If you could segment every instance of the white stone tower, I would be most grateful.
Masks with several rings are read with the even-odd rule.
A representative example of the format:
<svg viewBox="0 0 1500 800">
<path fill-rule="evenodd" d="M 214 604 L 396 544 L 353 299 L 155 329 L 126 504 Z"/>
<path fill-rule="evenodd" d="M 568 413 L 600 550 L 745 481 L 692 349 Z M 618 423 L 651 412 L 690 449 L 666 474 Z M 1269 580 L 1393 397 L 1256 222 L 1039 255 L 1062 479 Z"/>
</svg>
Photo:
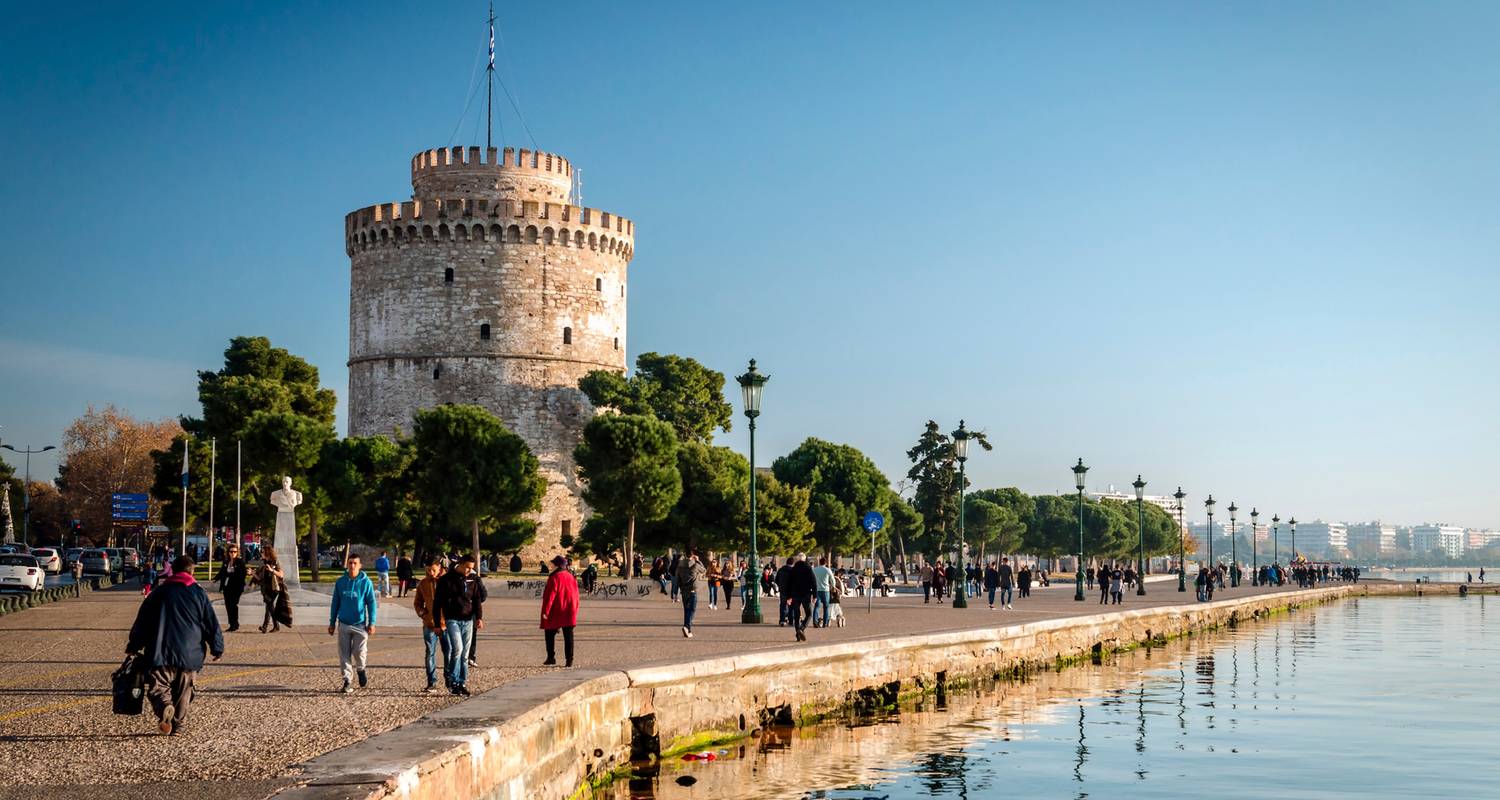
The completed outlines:
<svg viewBox="0 0 1500 800">
<path fill-rule="evenodd" d="M 365 207 L 346 216 L 346 250 L 351 260 L 349 434 L 358 435 L 410 433 L 414 412 L 445 403 L 476 403 L 495 413 L 530 446 L 548 483 L 530 556 L 552 552 L 563 534 L 576 533 L 587 517 L 571 454 L 594 411 L 577 382 L 592 369 L 625 370 L 627 268 L 633 254 L 633 223 L 616 215 L 568 204 L 573 169 L 565 158 L 542 152 L 453 147 L 419 153 L 411 161 L 413 200 Z"/>
</svg>

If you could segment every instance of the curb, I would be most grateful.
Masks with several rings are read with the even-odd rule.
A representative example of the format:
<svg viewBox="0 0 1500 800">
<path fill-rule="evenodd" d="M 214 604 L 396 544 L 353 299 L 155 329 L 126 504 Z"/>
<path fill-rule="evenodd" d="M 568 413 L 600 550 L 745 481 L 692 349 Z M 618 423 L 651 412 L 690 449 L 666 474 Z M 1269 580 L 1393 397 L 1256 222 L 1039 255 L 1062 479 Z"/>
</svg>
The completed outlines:
<svg viewBox="0 0 1500 800">
<path fill-rule="evenodd" d="M 90 592 L 111 587 L 116 584 L 110 576 L 86 578 L 80 583 L 71 585 L 46 587 L 28 593 L 0 595 L 0 616 L 15 613 L 50 603 L 78 597 Z"/>
</svg>

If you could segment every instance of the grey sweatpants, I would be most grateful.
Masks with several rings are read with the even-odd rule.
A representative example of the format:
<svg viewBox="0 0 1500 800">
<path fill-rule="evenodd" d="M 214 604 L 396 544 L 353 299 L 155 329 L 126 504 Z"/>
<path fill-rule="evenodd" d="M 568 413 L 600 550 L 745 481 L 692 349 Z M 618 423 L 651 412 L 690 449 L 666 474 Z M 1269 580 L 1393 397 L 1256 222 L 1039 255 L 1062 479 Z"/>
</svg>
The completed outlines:
<svg viewBox="0 0 1500 800">
<path fill-rule="evenodd" d="M 193 696 L 196 673 L 173 667 L 154 667 L 148 672 L 145 688 L 145 693 L 156 716 L 161 718 L 165 709 L 170 706 L 173 713 L 170 722 L 179 726 L 185 723 Z"/>
<path fill-rule="evenodd" d="M 356 673 L 366 671 L 368 632 L 364 625 L 352 626 L 338 621 L 336 628 L 340 665 L 344 681 L 353 683 Z"/>
</svg>

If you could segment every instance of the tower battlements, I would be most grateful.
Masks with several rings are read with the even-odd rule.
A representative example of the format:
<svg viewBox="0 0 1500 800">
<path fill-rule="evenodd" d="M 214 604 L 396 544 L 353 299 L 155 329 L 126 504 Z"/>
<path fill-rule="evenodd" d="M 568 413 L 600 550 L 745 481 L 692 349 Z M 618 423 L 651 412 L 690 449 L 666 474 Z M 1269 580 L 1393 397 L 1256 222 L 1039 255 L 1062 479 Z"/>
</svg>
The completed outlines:
<svg viewBox="0 0 1500 800">
<path fill-rule="evenodd" d="M 599 209 L 536 201 L 491 200 L 487 198 L 435 198 L 369 206 L 346 215 L 346 254 L 382 244 L 408 244 L 426 241 L 470 240 L 583 247 L 620 256 L 628 262 L 633 255 L 633 221 Z"/>
<path fill-rule="evenodd" d="M 414 199 L 454 195 L 497 197 L 558 202 L 566 202 L 572 185 L 572 165 L 562 156 L 541 151 L 510 148 L 481 148 L 476 146 L 441 148 L 419 152 L 410 159 Z"/>
</svg>

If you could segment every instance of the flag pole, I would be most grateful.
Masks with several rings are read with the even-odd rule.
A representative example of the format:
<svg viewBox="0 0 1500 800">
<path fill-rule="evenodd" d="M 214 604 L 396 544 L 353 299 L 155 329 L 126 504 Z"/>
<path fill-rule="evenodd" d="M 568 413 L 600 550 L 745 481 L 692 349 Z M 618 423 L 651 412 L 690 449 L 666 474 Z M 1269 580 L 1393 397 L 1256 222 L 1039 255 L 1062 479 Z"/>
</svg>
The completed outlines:
<svg viewBox="0 0 1500 800">
<path fill-rule="evenodd" d="M 243 548 L 241 532 L 241 479 L 242 459 L 241 442 L 237 439 L 236 446 L 237 460 L 236 477 L 235 542 L 236 547 Z"/>
<path fill-rule="evenodd" d="M 180 546 L 179 555 L 185 554 L 186 550 L 189 471 L 189 436 L 184 441 L 183 463 L 181 475 L 182 491 L 182 524 L 180 538 Z"/>
<path fill-rule="evenodd" d="M 486 122 L 486 150 L 492 148 L 492 129 L 493 117 L 492 110 L 494 67 L 494 46 L 495 42 L 493 1 L 489 5 L 489 34 L 487 80 Z"/>
<path fill-rule="evenodd" d="M 216 438 L 211 438 L 211 460 L 210 473 L 211 479 L 209 519 L 207 549 L 207 556 L 208 574 L 212 575 L 215 522 L 215 516 L 216 468 Z"/>
</svg>

